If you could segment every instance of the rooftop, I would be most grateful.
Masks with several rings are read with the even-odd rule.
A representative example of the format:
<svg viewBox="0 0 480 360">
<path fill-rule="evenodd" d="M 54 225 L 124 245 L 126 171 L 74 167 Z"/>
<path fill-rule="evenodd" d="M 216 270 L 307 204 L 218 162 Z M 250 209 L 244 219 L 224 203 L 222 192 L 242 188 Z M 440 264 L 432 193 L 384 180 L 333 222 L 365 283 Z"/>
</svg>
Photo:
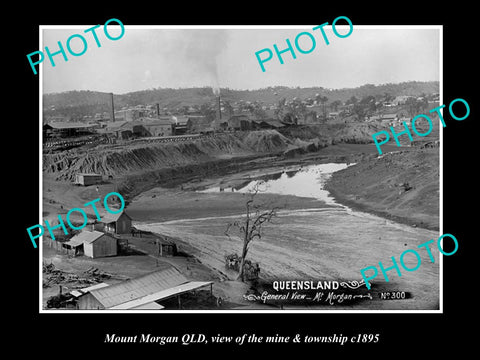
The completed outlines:
<svg viewBox="0 0 480 360">
<path fill-rule="evenodd" d="M 129 215 L 124 211 L 121 212 L 116 214 L 113 214 L 109 212 L 106 211 L 102 213 L 104 214 L 100 214 L 101 219 L 100 222 L 105 223 L 110 223 L 118 221 L 119 218 L 124 214 L 130 218 L 131 219 Z"/>
<path fill-rule="evenodd" d="M 105 308 L 112 308 L 119 305 L 146 297 L 153 294 L 187 283 L 188 281 L 177 269 L 171 267 L 166 269 L 150 273 L 140 277 L 132 279 L 110 286 L 90 291 L 90 294 L 96 298 Z M 148 299 L 147 303 L 156 300 Z M 136 306 L 140 305 L 138 302 Z"/>
<path fill-rule="evenodd" d="M 96 125 L 97 124 L 88 124 L 80 122 L 53 122 L 46 124 L 43 126 L 48 126 L 54 129 L 66 129 L 85 128 L 90 128 Z"/>
<path fill-rule="evenodd" d="M 65 244 L 67 244 L 73 247 L 75 247 L 83 244 L 84 243 L 91 243 L 103 236 L 108 236 L 108 235 L 102 232 L 96 231 L 91 231 L 85 230 L 72 237 L 69 241 L 65 242 Z"/>
</svg>

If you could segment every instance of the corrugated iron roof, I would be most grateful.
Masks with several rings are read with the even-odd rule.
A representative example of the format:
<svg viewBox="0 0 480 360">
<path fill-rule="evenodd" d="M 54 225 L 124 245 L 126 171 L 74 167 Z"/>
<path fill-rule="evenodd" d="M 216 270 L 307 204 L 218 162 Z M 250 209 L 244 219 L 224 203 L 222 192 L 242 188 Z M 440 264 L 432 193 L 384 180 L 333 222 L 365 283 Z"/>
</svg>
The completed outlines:
<svg viewBox="0 0 480 360">
<path fill-rule="evenodd" d="M 102 177 L 102 175 L 101 174 L 93 173 L 78 173 L 75 175 L 84 176 L 97 176 Z"/>
<path fill-rule="evenodd" d="M 87 293 L 93 290 L 109 286 L 109 284 L 105 283 L 100 283 L 84 288 L 73 290 L 69 293 L 76 297 L 78 297 Z"/>
<path fill-rule="evenodd" d="M 132 310 L 160 310 L 164 309 L 164 306 L 154 302 L 150 302 L 150 303 L 145 304 L 129 309 Z"/>
<path fill-rule="evenodd" d="M 125 211 L 119 212 L 121 213 L 114 214 L 105 211 L 102 215 L 101 213 L 100 216 L 101 220 L 98 222 L 106 223 L 106 224 L 118 221 L 118 220 L 122 214 L 124 214 L 131 219 L 131 218 Z"/>
<path fill-rule="evenodd" d="M 95 125 L 78 122 L 54 122 L 46 124 L 54 129 L 65 129 L 84 128 L 90 128 L 94 126 Z"/>
<path fill-rule="evenodd" d="M 102 232 L 96 231 L 91 231 L 85 230 L 72 237 L 69 241 L 65 242 L 65 244 L 67 244 L 73 247 L 75 247 L 81 245 L 86 242 L 87 243 L 91 243 L 103 236 L 108 236 L 108 235 Z"/>
<path fill-rule="evenodd" d="M 177 295 L 206 286 L 214 282 L 205 282 L 191 281 L 186 283 L 148 295 L 141 298 L 137 299 L 121 304 L 114 306 L 109 309 L 129 309 L 136 308 L 145 304 L 164 299 L 172 296 Z"/>
<path fill-rule="evenodd" d="M 111 308 L 121 304 L 147 296 L 185 283 L 189 281 L 177 270 L 173 266 L 164 270 L 158 271 L 133 279 L 104 288 L 91 291 L 90 294 L 96 298 L 105 308 Z"/>
</svg>

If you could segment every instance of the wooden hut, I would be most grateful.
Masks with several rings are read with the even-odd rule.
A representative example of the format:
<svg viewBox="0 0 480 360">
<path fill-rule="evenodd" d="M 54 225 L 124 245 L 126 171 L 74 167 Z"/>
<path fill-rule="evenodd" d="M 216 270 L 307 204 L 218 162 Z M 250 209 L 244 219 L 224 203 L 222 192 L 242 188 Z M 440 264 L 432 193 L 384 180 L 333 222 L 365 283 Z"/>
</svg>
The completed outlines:
<svg viewBox="0 0 480 360">
<path fill-rule="evenodd" d="M 163 238 L 157 238 L 156 241 L 157 250 L 157 254 L 161 256 L 176 256 L 178 251 L 177 247 L 175 243 L 167 239 Z"/>
<path fill-rule="evenodd" d="M 86 186 L 97 184 L 101 183 L 103 179 L 102 175 L 93 173 L 79 173 L 75 175 L 75 184 Z"/>
<path fill-rule="evenodd" d="M 74 256 L 83 254 L 92 258 L 106 257 L 111 256 L 116 256 L 118 251 L 117 239 L 108 234 L 97 231 L 91 231 L 85 230 L 74 236 L 68 241 L 61 244 L 67 251 L 71 251 Z"/>
<path fill-rule="evenodd" d="M 132 231 L 132 220 L 128 214 L 124 211 L 117 214 L 113 214 L 106 212 L 101 216 L 101 220 L 94 225 L 96 230 L 114 234 L 130 234 Z"/>
</svg>

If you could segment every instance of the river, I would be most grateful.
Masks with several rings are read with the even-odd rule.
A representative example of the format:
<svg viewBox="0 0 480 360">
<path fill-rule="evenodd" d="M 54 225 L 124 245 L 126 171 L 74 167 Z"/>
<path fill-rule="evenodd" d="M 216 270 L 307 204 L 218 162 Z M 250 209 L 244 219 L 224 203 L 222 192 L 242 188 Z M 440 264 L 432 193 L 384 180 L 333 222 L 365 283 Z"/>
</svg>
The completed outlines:
<svg viewBox="0 0 480 360">
<path fill-rule="evenodd" d="M 386 267 L 392 264 L 392 255 L 398 260 L 401 253 L 439 235 L 437 232 L 398 223 L 370 214 L 356 211 L 337 203 L 323 187 L 332 173 L 348 166 L 347 164 L 319 164 L 278 169 L 255 177 L 241 177 L 242 181 L 230 182 L 218 179 L 205 188 L 201 188 L 188 196 L 208 196 L 211 201 L 229 198 L 244 202 L 253 189 L 257 188 L 261 194 L 278 194 L 280 201 L 286 195 L 316 200 L 324 206 L 289 209 L 288 204 L 278 211 L 276 217 L 262 229 L 262 237 L 252 242 L 248 257 L 260 265 L 262 278 L 267 280 L 284 279 L 361 280 L 360 269 L 382 262 Z M 194 216 L 171 218 L 164 221 L 146 221 L 134 224 L 138 228 L 180 238 L 196 250 L 195 255 L 204 263 L 217 269 L 224 269 L 224 258 L 226 254 L 240 253 L 242 242 L 234 233 L 225 234 L 226 225 L 242 218 L 244 213 L 219 213 L 212 216 Z M 384 286 L 411 293 L 413 298 L 400 301 L 385 301 L 364 305 L 368 308 L 391 309 L 439 309 L 439 262 L 431 263 L 427 254 L 419 252 L 422 256 L 420 268 L 413 272 L 403 271 L 401 278 L 393 271 L 389 271 L 390 281 L 387 285 L 381 274 L 376 281 Z M 414 267 L 416 259 L 405 258 L 406 266 Z M 274 204 L 263 202 L 261 207 L 266 208 Z M 435 258 L 438 259 L 438 250 L 432 248 Z M 169 200 L 175 203 L 175 196 Z"/>
</svg>

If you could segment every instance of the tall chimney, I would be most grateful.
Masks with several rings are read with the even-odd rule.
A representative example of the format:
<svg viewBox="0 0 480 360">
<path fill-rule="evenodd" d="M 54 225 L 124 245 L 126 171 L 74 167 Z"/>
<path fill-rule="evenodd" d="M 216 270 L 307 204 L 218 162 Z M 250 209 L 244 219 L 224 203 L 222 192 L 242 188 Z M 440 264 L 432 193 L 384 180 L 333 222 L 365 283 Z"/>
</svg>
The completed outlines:
<svg viewBox="0 0 480 360">
<path fill-rule="evenodd" d="M 111 118 L 112 122 L 115 122 L 114 105 L 113 93 L 110 93 L 111 97 Z"/>
<path fill-rule="evenodd" d="M 219 95 L 218 97 L 218 119 L 220 123 L 221 121 L 221 99 Z"/>
<path fill-rule="evenodd" d="M 160 110 L 159 103 L 156 103 L 157 115 L 159 118 L 160 114 Z"/>
</svg>

